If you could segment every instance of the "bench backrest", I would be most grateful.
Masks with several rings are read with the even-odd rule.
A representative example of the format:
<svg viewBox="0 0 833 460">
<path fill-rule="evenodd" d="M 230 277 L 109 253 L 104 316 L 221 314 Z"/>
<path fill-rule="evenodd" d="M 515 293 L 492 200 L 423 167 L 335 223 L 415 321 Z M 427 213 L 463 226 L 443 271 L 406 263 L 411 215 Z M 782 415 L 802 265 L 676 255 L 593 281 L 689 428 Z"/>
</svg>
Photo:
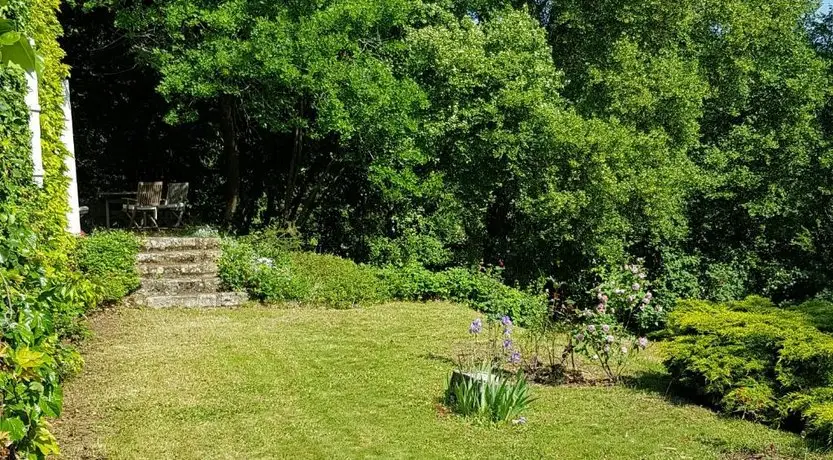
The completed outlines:
<svg viewBox="0 0 833 460">
<path fill-rule="evenodd" d="M 189 187 L 189 183 L 172 183 L 168 185 L 167 191 L 166 204 L 169 205 L 182 205 L 187 203 L 187 198 Z"/>
<path fill-rule="evenodd" d="M 159 206 L 161 201 L 163 182 L 138 182 L 137 203 L 140 206 Z"/>
</svg>

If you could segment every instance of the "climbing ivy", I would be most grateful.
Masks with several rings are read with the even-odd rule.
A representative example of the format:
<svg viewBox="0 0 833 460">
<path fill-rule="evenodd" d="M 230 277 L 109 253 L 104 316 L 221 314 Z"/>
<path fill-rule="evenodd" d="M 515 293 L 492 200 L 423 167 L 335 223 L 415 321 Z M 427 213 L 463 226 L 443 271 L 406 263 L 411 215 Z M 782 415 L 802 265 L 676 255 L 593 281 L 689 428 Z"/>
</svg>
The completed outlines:
<svg viewBox="0 0 833 460">
<path fill-rule="evenodd" d="M 80 336 L 78 322 L 83 312 L 98 302 L 100 293 L 74 269 L 70 256 L 76 240 L 66 232 L 67 193 L 68 179 L 64 173 L 64 160 L 69 153 L 60 140 L 64 124 L 62 80 L 68 76 L 68 67 L 61 62 L 65 55 L 56 41 L 62 30 L 56 16 L 59 0 L 0 0 L 0 15 L 9 30 L 15 29 L 5 40 L 33 38 L 41 64 L 38 68 L 41 140 L 45 176 L 43 189 L 35 186 L 32 176 L 31 139 L 28 108 L 24 101 L 27 87 L 23 69 L 13 59 L 0 62 L 0 457 L 11 459 L 42 459 L 59 452 L 57 443 L 49 428 L 48 418 L 60 415 L 62 399 L 61 380 L 81 367 L 82 360 L 69 341 Z"/>
</svg>

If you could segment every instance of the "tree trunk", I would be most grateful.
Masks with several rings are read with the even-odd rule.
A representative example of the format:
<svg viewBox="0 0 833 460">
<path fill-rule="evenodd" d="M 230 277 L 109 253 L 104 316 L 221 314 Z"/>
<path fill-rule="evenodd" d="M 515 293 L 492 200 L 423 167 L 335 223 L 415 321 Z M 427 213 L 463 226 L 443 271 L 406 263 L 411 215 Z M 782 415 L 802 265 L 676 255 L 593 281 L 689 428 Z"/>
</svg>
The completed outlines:
<svg viewBox="0 0 833 460">
<path fill-rule="evenodd" d="M 232 224 L 238 206 L 240 201 L 240 160 L 235 121 L 236 103 L 233 97 L 229 95 L 223 95 L 221 101 L 221 112 L 222 110 L 221 122 L 226 173 L 225 207 L 224 214 L 224 218 L 227 224 Z"/>
</svg>

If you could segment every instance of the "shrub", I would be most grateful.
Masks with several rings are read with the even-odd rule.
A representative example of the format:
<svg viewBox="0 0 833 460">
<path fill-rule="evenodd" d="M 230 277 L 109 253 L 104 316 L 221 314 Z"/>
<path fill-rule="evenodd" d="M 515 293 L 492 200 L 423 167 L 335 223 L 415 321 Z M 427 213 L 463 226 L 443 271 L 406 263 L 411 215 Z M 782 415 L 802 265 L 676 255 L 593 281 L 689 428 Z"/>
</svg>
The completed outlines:
<svg viewBox="0 0 833 460">
<path fill-rule="evenodd" d="M 806 315 L 807 319 L 817 328 L 822 331 L 830 333 L 833 332 L 833 303 L 822 300 L 811 300 L 791 308 L 792 310 L 800 312 Z"/>
<path fill-rule="evenodd" d="M 77 263 L 80 270 L 95 284 L 101 287 L 103 295 L 103 301 L 107 303 L 116 302 L 140 287 L 140 280 L 136 265 L 136 259 L 140 244 L 137 236 L 125 231 L 102 231 L 83 238 L 79 242 L 77 254 Z"/>
<path fill-rule="evenodd" d="M 618 383 L 631 356 L 647 346 L 647 339 L 643 337 L 638 339 L 629 333 L 629 331 L 614 321 L 613 317 L 608 315 L 596 317 L 597 322 L 591 323 L 574 331 L 573 336 L 574 350 L 589 358 L 592 363 L 600 367 L 609 381 Z"/>
<path fill-rule="evenodd" d="M 447 278 L 441 273 L 435 273 L 417 264 L 410 264 L 402 267 L 398 267 L 390 265 L 377 270 L 377 274 L 386 286 L 391 297 L 400 300 L 416 301 L 439 300 L 449 299 Z"/>
<path fill-rule="evenodd" d="M 309 285 L 309 290 L 304 299 L 298 299 L 337 307 L 348 307 L 364 304 L 381 302 L 388 299 L 389 295 L 383 284 L 376 275 L 376 270 L 369 266 L 356 264 L 355 262 L 335 256 L 303 252 L 291 253 L 292 270 Z"/>
<path fill-rule="evenodd" d="M 226 286 L 234 290 L 245 291 L 254 299 L 267 302 L 273 302 L 291 300 L 302 300 L 308 298 L 309 286 L 300 274 L 293 272 L 289 253 L 274 249 L 266 252 L 272 257 L 260 256 L 250 241 L 229 239 L 224 241 L 222 254 L 218 264 L 221 278 Z"/>
<path fill-rule="evenodd" d="M 247 292 L 255 299 L 268 302 L 287 301 L 298 301 L 336 307 L 346 307 L 383 301 L 390 296 L 373 268 L 334 256 L 300 252 L 289 252 L 282 243 L 270 244 L 268 236 L 258 235 L 254 237 L 225 241 L 219 264 L 220 275 L 224 283 L 230 288 Z"/>
<path fill-rule="evenodd" d="M 454 268 L 441 272 L 433 272 L 419 265 L 411 264 L 403 267 L 388 266 L 377 270 L 378 275 L 388 288 L 389 295 L 394 299 L 415 301 L 436 300 L 448 300 L 466 303 L 472 308 L 486 314 L 494 320 L 508 315 L 521 326 L 531 326 L 546 316 L 547 308 L 544 297 L 533 295 L 505 285 L 498 279 L 490 274 L 461 268 Z"/>
<path fill-rule="evenodd" d="M 819 331 L 804 313 L 776 308 L 770 301 L 757 297 L 751 297 L 743 301 L 719 304 L 702 301 L 684 301 L 668 316 L 668 331 L 672 338 L 664 347 L 665 365 L 679 382 L 725 412 L 772 424 L 801 423 L 807 433 L 830 442 L 833 434 L 830 429 L 833 425 L 833 392 L 829 390 L 833 382 L 833 337 Z"/>
<path fill-rule="evenodd" d="M 666 312 L 664 308 L 656 302 L 650 289 L 651 284 L 642 265 L 642 259 L 635 264 L 626 264 L 623 268 L 606 270 L 601 273 L 603 281 L 593 292 L 598 303 L 595 309 L 598 314 L 608 312 L 617 319 L 627 329 L 640 333 L 659 329 L 663 325 Z"/>
</svg>

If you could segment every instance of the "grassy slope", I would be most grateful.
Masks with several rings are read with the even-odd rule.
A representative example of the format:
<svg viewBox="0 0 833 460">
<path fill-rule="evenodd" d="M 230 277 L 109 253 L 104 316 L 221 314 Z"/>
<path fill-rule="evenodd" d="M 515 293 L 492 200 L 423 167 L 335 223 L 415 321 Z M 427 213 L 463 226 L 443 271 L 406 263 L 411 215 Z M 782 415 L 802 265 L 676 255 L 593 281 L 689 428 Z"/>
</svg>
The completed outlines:
<svg viewBox="0 0 833 460">
<path fill-rule="evenodd" d="M 113 459 L 302 458 L 556 458 L 561 459 L 716 458 L 724 451 L 746 449 L 761 451 L 773 442 L 782 454 L 801 455 L 802 444 L 798 437 L 739 420 L 720 418 L 709 411 L 692 405 L 673 405 L 658 395 L 622 388 L 534 388 L 538 400 L 527 414 L 528 425 L 501 428 L 475 426 L 457 417 L 438 414 L 437 401 L 451 367 L 438 356 L 450 356 L 454 341 L 462 339 L 473 313 L 460 305 L 430 304 L 395 304 L 351 311 L 253 308 L 233 310 L 189 311 L 124 310 L 96 317 L 93 321 L 97 335 L 86 349 L 87 365 L 83 375 L 66 385 L 66 413 L 56 428 L 67 458 L 96 458 L 105 454 Z"/>
</svg>

